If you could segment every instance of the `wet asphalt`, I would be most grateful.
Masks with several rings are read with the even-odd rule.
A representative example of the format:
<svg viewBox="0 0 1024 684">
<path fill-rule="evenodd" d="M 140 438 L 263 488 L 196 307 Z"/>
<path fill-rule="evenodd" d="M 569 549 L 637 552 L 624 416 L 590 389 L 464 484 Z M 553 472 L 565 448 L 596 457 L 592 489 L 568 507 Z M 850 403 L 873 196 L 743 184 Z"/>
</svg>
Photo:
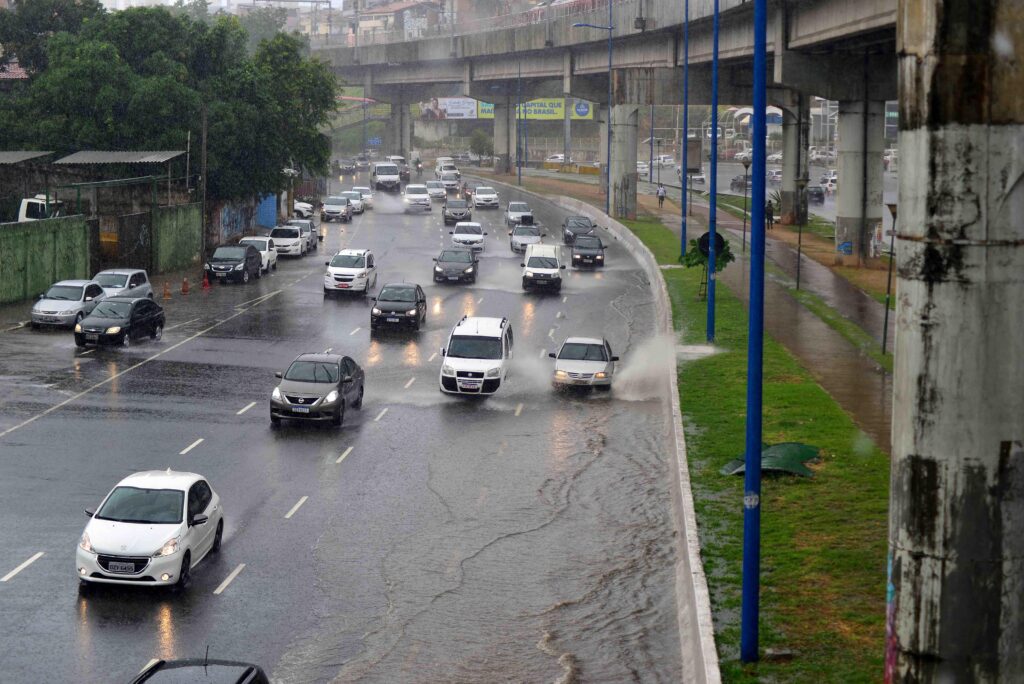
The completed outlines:
<svg viewBox="0 0 1024 684">
<path fill-rule="evenodd" d="M 650 288 L 635 262 L 612 239 L 604 272 L 568 272 L 561 295 L 526 295 L 520 290 L 520 256 L 511 255 L 500 211 L 476 211 L 488 234 L 476 285 L 433 285 L 431 259 L 449 238 L 437 205 L 431 215 L 403 215 L 398 198 L 377 192 L 377 206 L 349 224 L 329 224 L 318 254 L 282 261 L 277 271 L 249 284 L 198 288 L 165 302 L 168 326 L 162 339 L 125 348 L 77 351 L 69 332 L 0 331 L 0 578 L 36 558 L 0 586 L 0 681 L 124 682 L 153 658 L 214 657 L 257 662 L 282 682 L 591 681 L 677 681 L 680 671 L 674 580 L 675 546 L 663 395 L 649 383 L 670 371 L 649 364 L 654 312 Z M 96 505 L 117 481 L 136 470 L 169 468 L 203 473 L 223 500 L 226 525 L 222 552 L 199 563 L 185 595 L 134 587 L 100 587 L 79 595 L 73 555 L 86 519 L 82 510 Z M 267 406 L 275 375 L 299 353 L 329 349 L 352 356 L 367 371 L 365 406 L 348 412 L 342 429 L 293 424 L 271 431 Z M 452 326 L 463 315 L 509 316 L 516 340 L 512 377 L 496 396 L 482 401 L 442 396 L 438 390 L 439 350 Z M 341 246 L 372 248 L 380 271 L 378 285 L 403 280 L 421 283 L 428 296 L 428 325 L 419 333 L 369 337 L 369 299 L 358 296 L 323 297 L 323 262 Z M 636 381 L 608 395 L 556 394 L 549 388 L 550 352 L 569 334 L 606 336 Z M 533 208 L 556 242 L 562 213 L 547 204 Z M 244 564 L 219 595 L 212 592 Z"/>
</svg>

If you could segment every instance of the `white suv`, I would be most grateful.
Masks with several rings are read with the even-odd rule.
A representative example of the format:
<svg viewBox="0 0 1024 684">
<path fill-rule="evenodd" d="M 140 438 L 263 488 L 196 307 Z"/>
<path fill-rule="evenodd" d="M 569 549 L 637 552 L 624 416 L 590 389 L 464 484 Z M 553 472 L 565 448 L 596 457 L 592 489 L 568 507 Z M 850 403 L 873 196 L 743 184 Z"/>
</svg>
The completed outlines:
<svg viewBox="0 0 1024 684">
<path fill-rule="evenodd" d="M 405 213 L 418 212 L 432 212 L 432 202 L 426 186 L 421 184 L 407 184 L 404 190 L 403 200 Z"/>
<path fill-rule="evenodd" d="M 490 395 L 495 393 L 506 379 L 513 354 L 513 335 L 511 325 L 507 318 L 483 317 L 468 317 L 464 316 L 452 330 L 446 347 L 440 352 L 443 359 L 439 379 L 441 392 L 452 394 Z"/>
<path fill-rule="evenodd" d="M 276 250 L 278 255 L 295 256 L 301 257 L 306 255 L 307 241 L 302 234 L 299 226 L 291 225 L 277 226 L 271 231 L 269 237 L 274 241 Z"/>
<path fill-rule="evenodd" d="M 556 292 L 560 291 L 562 285 L 561 270 L 565 269 L 565 265 L 561 263 L 560 247 L 556 245 L 531 244 L 526 247 L 524 262 L 520 263 L 523 268 L 522 279 L 523 290 L 528 291 L 538 288 L 551 289 Z"/>
<path fill-rule="evenodd" d="M 324 275 L 323 287 L 325 297 L 335 292 L 361 292 L 365 295 L 376 284 L 377 274 L 374 257 L 370 250 L 362 249 L 344 249 L 337 253 L 330 261 L 326 262 L 327 269 Z"/>
<path fill-rule="evenodd" d="M 452 246 L 468 248 L 475 252 L 484 250 L 484 238 L 488 233 L 483 231 L 480 223 L 472 222 L 458 222 L 450 233 L 452 236 Z"/>
<path fill-rule="evenodd" d="M 486 186 L 478 186 L 473 193 L 473 208 L 480 208 L 488 207 L 497 209 L 499 206 L 499 198 L 498 194 L 492 187 Z"/>
</svg>

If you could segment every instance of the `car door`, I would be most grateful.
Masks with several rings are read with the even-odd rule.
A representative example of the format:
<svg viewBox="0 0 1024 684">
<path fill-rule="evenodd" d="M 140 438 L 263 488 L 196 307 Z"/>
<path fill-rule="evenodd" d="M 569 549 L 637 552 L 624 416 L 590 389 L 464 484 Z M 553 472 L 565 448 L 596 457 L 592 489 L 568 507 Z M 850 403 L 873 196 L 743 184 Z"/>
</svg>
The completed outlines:
<svg viewBox="0 0 1024 684">
<path fill-rule="evenodd" d="M 419 318 L 424 321 L 426 314 L 426 301 L 425 294 L 421 287 L 417 286 L 416 290 L 417 294 L 417 306 Z"/>
<path fill-rule="evenodd" d="M 205 538 L 203 525 L 193 525 L 192 521 L 195 516 L 203 512 L 200 489 L 197 482 L 190 487 L 187 498 L 187 506 L 186 531 L 184 535 L 184 546 L 192 550 L 191 562 L 193 565 L 201 559 L 205 552 Z"/>
<path fill-rule="evenodd" d="M 126 334 L 131 338 L 139 338 L 147 331 L 146 326 L 144 306 L 142 301 L 134 301 L 129 314 L 129 325 Z"/>
<path fill-rule="evenodd" d="M 105 298 L 104 290 L 99 285 L 93 284 L 85 286 L 84 293 L 84 298 L 83 309 L 86 314 L 87 315 L 92 312 L 96 305 Z"/>
<path fill-rule="evenodd" d="M 343 357 L 341 364 L 341 391 L 345 399 L 345 406 L 347 407 L 351 405 L 358 393 L 359 380 L 357 376 L 357 367 L 353 360 L 348 357 Z M 352 382 L 343 382 L 348 377 L 352 377 Z"/>
<path fill-rule="evenodd" d="M 207 515 L 209 519 L 207 523 L 195 526 L 200 542 L 200 546 L 203 555 L 209 552 L 215 538 L 216 524 L 213 518 L 213 508 L 212 503 L 213 496 L 212 491 L 207 482 L 201 480 L 192 485 L 197 493 L 197 501 L 196 505 L 199 513 Z"/>
<path fill-rule="evenodd" d="M 267 258 L 268 270 L 277 260 L 277 256 L 276 247 L 272 239 L 268 239 L 267 244 L 267 252 L 268 260 Z"/>
<path fill-rule="evenodd" d="M 368 280 L 367 278 L 368 287 L 375 287 L 377 280 L 377 269 L 376 269 L 374 256 L 371 252 L 367 252 L 366 259 L 368 274 Z"/>
</svg>

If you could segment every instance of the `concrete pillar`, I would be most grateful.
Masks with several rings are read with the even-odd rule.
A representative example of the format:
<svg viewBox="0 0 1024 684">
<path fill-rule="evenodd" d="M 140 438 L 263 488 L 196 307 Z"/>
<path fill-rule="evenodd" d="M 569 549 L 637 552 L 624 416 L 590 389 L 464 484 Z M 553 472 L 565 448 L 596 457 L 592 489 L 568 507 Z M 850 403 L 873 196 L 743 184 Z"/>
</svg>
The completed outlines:
<svg viewBox="0 0 1024 684">
<path fill-rule="evenodd" d="M 886 682 L 1024 682 L 1024 424 L 1024 181 L 1024 99 L 1021 95 L 1020 66 L 1024 61 L 1024 9 L 1020 3 L 997 0 L 901 0 L 901 15 L 914 19 L 897 22 L 900 68 L 900 167 L 897 227 L 897 300 L 888 565 Z"/>
<path fill-rule="evenodd" d="M 408 103 L 404 97 L 397 97 L 391 104 L 391 111 L 389 125 L 390 145 L 393 153 L 407 158 L 412 149 L 412 122 Z"/>
<path fill-rule="evenodd" d="M 515 107 L 506 99 L 502 102 L 494 102 L 494 154 L 495 158 L 494 172 L 500 174 L 511 174 L 514 155 L 515 120 L 514 122 Z"/>
<path fill-rule="evenodd" d="M 809 116 L 809 101 L 806 96 L 798 95 L 798 105 L 793 108 L 783 108 L 783 161 L 781 190 L 780 224 L 796 225 L 801 217 L 806 217 L 806 197 L 798 192 L 798 180 L 807 178 L 808 170 L 808 154 L 805 133 Z"/>
<path fill-rule="evenodd" d="M 845 257 L 858 264 L 872 256 L 872 237 L 881 224 L 883 207 L 884 169 L 882 159 L 884 152 L 884 124 L 885 102 L 880 100 L 862 101 L 839 101 L 837 164 L 839 184 L 837 199 L 836 240 L 837 257 L 841 260 Z"/>
<path fill-rule="evenodd" d="M 611 207 L 613 217 L 635 219 L 637 212 L 637 185 L 638 175 L 636 170 L 639 109 L 637 105 L 622 104 L 612 106 L 611 111 L 612 139 L 612 159 L 610 165 L 612 198 Z"/>
</svg>

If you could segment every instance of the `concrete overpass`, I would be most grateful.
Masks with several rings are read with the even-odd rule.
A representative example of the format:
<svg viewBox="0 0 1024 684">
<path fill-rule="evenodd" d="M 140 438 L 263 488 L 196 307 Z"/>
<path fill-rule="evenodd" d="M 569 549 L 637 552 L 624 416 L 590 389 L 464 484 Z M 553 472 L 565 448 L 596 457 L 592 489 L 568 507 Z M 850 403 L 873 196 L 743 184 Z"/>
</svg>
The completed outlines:
<svg viewBox="0 0 1024 684">
<path fill-rule="evenodd" d="M 510 173 L 515 157 L 515 106 L 521 86 L 523 98 L 572 96 L 598 103 L 601 126 L 612 125 L 612 213 L 618 217 L 636 216 L 636 160 L 638 111 L 641 106 L 682 104 L 684 3 L 653 0 L 588 0 L 546 14 L 535 10 L 412 40 L 398 34 L 379 36 L 369 44 L 346 46 L 318 45 L 315 51 L 348 83 L 363 85 L 365 96 L 392 103 L 391 121 L 400 154 L 410 150 L 412 126 L 407 105 L 445 91 L 495 103 L 494 135 L 497 171 Z M 839 100 L 838 172 L 841 180 L 837 202 L 836 243 L 858 260 L 866 256 L 872 234 L 881 221 L 884 137 L 884 103 L 897 97 L 896 22 L 897 0 L 781 0 L 771 4 L 769 20 L 769 99 L 784 111 L 782 218 L 793 220 L 803 203 L 801 179 L 806 179 L 810 96 Z M 752 101 L 753 11 L 748 0 L 720 0 L 719 101 L 744 105 Z M 712 0 L 690 0 L 690 104 L 711 104 Z M 609 70 L 606 31 L 572 26 L 576 23 L 608 24 L 608 2 L 612 3 L 613 70 Z M 612 102 L 608 102 L 608 78 L 612 78 Z"/>
</svg>

